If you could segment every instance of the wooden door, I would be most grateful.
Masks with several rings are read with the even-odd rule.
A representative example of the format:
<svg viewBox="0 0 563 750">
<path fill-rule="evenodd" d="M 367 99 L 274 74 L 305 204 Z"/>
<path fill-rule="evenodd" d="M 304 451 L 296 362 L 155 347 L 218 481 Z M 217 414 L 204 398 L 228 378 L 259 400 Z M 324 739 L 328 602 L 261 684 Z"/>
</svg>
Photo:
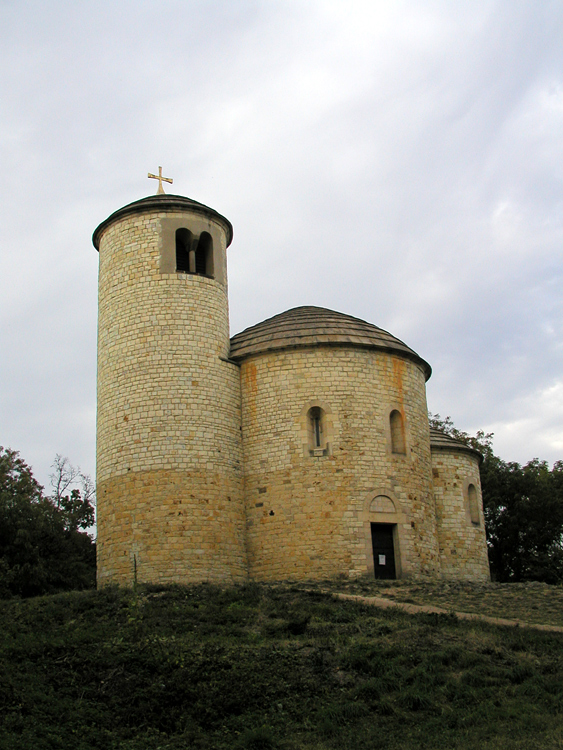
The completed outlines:
<svg viewBox="0 0 563 750">
<path fill-rule="evenodd" d="M 376 579 L 395 579 L 396 577 L 393 536 L 394 524 L 387 524 L 371 523 L 371 530 L 374 561 L 374 573 Z"/>
</svg>

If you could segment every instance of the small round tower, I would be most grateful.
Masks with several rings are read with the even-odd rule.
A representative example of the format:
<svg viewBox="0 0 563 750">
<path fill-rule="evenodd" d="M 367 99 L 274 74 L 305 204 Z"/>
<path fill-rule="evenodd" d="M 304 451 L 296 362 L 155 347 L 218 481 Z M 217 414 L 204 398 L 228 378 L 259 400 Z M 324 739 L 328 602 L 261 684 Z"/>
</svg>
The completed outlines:
<svg viewBox="0 0 563 750">
<path fill-rule="evenodd" d="M 466 444 L 455 439 L 439 430 L 430 428 L 430 436 L 437 529 L 442 575 L 448 578 L 487 582 L 490 578 L 480 477 L 481 454 Z"/>
<path fill-rule="evenodd" d="M 98 584 L 243 579 L 246 575 L 241 469 L 240 392 L 238 367 L 229 361 L 229 340 L 226 250 L 232 239 L 231 222 L 212 209 L 186 197 L 161 194 L 134 202 L 113 213 L 94 231 L 93 242 L 99 253 L 97 468 L 98 519 Z"/>
</svg>

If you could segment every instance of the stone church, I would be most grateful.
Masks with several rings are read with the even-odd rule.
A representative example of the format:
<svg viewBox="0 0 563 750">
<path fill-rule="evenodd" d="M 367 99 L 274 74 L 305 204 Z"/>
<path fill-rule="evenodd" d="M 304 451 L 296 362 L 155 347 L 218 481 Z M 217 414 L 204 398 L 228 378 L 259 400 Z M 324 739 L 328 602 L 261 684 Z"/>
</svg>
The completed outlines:
<svg viewBox="0 0 563 750">
<path fill-rule="evenodd" d="M 480 454 L 429 427 L 425 385 L 432 371 L 428 363 L 395 336 L 363 320 L 319 307 L 295 307 L 229 338 L 226 252 L 234 236 L 230 222 L 213 209 L 185 197 L 160 193 L 121 207 L 98 226 L 92 238 L 99 255 L 98 398 L 97 417 L 98 583 L 166 582 L 323 579 L 338 575 L 398 578 L 420 575 L 480 581 L 489 578 L 479 473 Z"/>
</svg>

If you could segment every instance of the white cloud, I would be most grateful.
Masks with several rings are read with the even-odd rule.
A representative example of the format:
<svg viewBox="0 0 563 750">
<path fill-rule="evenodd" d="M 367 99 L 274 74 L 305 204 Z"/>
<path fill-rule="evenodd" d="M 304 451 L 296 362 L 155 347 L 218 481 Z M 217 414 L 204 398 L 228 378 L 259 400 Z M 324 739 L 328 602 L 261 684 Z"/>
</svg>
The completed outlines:
<svg viewBox="0 0 563 750">
<path fill-rule="evenodd" d="M 563 381 L 561 381 L 522 397 L 516 398 L 511 405 L 507 419 L 485 425 L 485 431 L 494 433 L 494 448 L 497 453 L 507 459 L 524 463 L 535 457 L 552 461 L 562 460 L 563 452 Z"/>
<path fill-rule="evenodd" d="M 174 190 L 216 207 L 234 223 L 235 241 L 229 251 L 231 322 L 235 331 L 296 304 L 319 304 L 366 318 L 403 338 L 435 367 L 429 390 L 429 405 L 469 430 L 494 425 L 498 443 L 523 461 L 529 453 L 555 460 L 562 414 L 542 405 L 562 372 L 563 318 L 562 277 L 563 52 L 559 39 L 563 10 L 556 3 L 529 5 L 503 0 L 431 0 L 316 2 L 248 0 L 68 3 L 37 1 L 1 4 L 0 96 L 3 102 L 0 143 L 5 189 L 0 207 L 0 314 L 1 442 L 20 450 L 42 478 L 57 451 L 94 473 L 96 254 L 90 243 L 91 232 L 113 209 L 154 191 L 145 174 L 161 165 L 174 179 Z"/>
</svg>

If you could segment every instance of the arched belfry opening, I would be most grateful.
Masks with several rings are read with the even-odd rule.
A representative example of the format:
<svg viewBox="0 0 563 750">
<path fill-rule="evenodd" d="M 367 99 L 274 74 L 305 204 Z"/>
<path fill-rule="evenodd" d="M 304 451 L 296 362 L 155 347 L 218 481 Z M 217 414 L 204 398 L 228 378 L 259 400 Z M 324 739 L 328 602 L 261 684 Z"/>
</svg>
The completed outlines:
<svg viewBox="0 0 563 750">
<path fill-rule="evenodd" d="M 176 241 L 176 271 L 188 273 L 190 272 L 189 261 L 189 257 L 192 241 L 192 234 L 187 228 L 181 228 L 176 231 L 175 239 Z"/>
<path fill-rule="evenodd" d="M 195 254 L 195 261 L 196 273 L 213 277 L 213 248 L 211 235 L 207 232 L 202 232 L 199 238 Z"/>
<path fill-rule="evenodd" d="M 175 234 L 176 254 L 176 271 L 185 273 L 202 275 L 214 277 L 213 258 L 213 243 L 211 235 L 207 232 L 202 232 L 199 237 L 195 236 L 186 228 L 183 227 L 176 230 Z"/>
</svg>

